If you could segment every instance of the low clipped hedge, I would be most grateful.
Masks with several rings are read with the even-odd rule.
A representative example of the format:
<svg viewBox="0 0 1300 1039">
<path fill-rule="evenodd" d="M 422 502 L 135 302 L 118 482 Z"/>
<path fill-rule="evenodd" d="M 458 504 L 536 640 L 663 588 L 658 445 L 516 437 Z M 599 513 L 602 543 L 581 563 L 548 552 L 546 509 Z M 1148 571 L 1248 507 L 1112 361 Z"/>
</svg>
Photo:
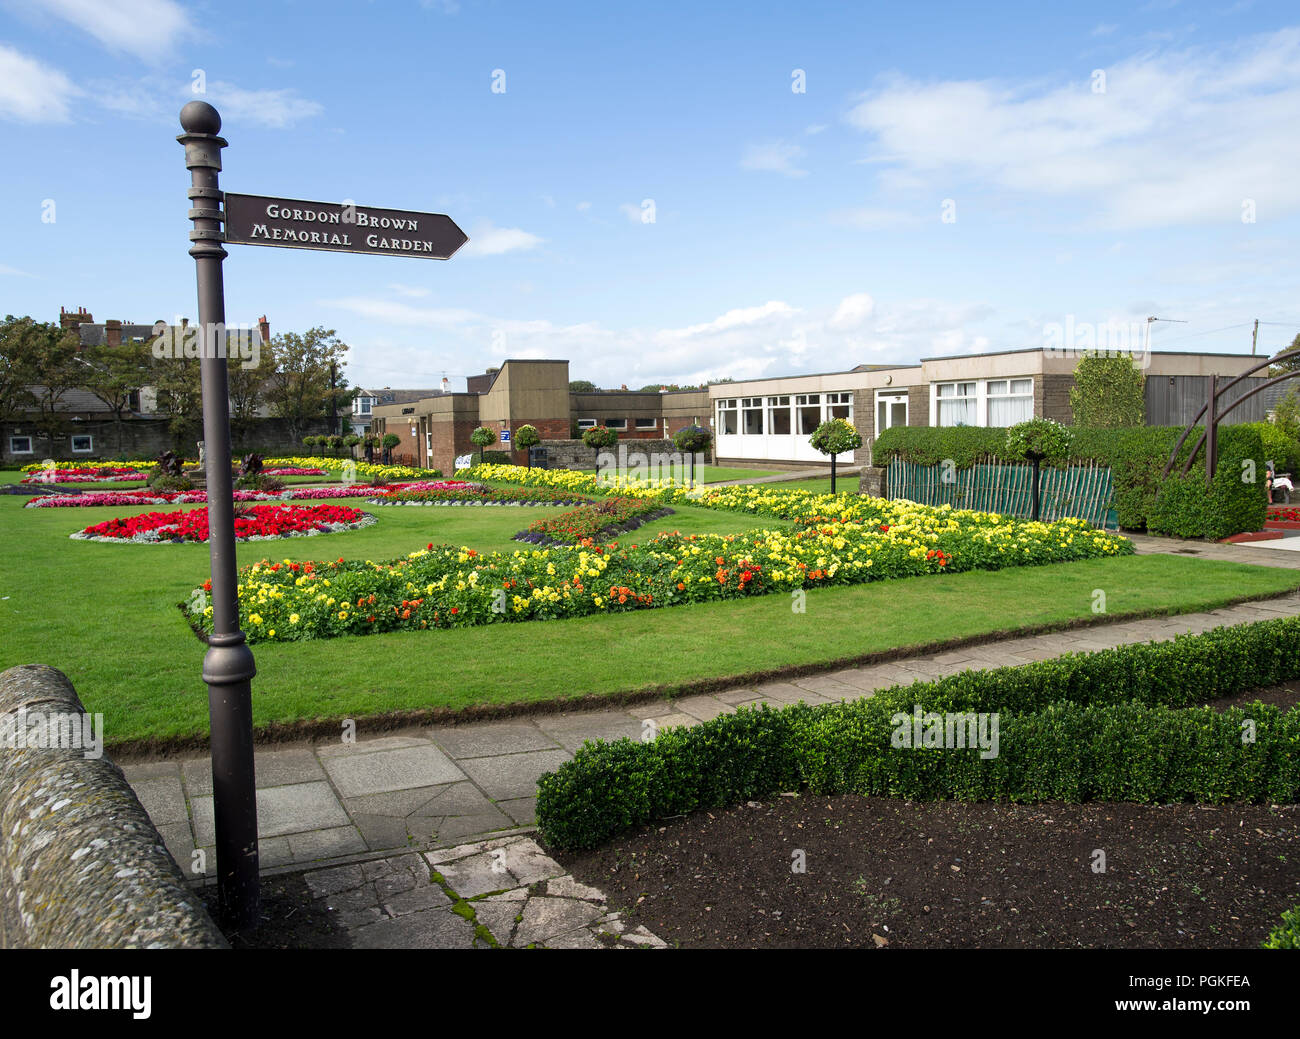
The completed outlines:
<svg viewBox="0 0 1300 1039">
<path fill-rule="evenodd" d="M 1202 460 L 1185 478 L 1177 475 L 1203 429 L 1196 427 L 1180 450 L 1177 464 L 1168 478 L 1161 475 L 1183 427 L 1141 427 L 1110 429 L 1071 427 L 1069 457 L 1048 464 L 1060 466 L 1093 462 L 1111 468 L 1114 490 L 1113 503 L 1121 528 L 1194 537 L 1220 538 L 1246 530 L 1261 530 L 1266 507 L 1264 481 L 1266 451 L 1256 424 L 1219 427 L 1219 461 L 1213 486 L 1207 494 Z M 967 468 L 982 460 L 1016 461 L 1007 448 L 1005 429 L 960 427 L 894 427 L 879 434 L 872 451 L 878 465 L 896 458 L 928 467 L 951 459 L 958 468 Z M 1242 480 L 1244 460 L 1254 462 L 1254 481 Z"/>
<path fill-rule="evenodd" d="M 1264 949 L 1300 949 L 1300 905 L 1291 910 L 1283 911 L 1280 924 L 1272 931 L 1262 944 Z"/>
<path fill-rule="evenodd" d="M 584 849 L 653 819 L 770 796 L 805 785 L 817 794 L 853 793 L 927 800 L 1200 802 L 1247 801 L 1293 802 L 1300 793 L 1300 713 L 1262 704 L 1220 712 L 1191 705 L 1300 677 L 1300 618 L 1287 618 L 1023 665 L 962 674 L 890 689 L 851 703 L 737 711 L 694 727 L 665 729 L 653 742 L 588 743 L 571 760 L 539 780 L 537 820 L 546 839 L 560 848 Z M 916 704 L 927 712 L 999 713 L 999 755 L 985 760 L 978 749 L 897 751 L 890 745 L 897 714 L 910 714 Z M 1243 740 L 1245 722 L 1253 722 L 1254 742 Z"/>
</svg>

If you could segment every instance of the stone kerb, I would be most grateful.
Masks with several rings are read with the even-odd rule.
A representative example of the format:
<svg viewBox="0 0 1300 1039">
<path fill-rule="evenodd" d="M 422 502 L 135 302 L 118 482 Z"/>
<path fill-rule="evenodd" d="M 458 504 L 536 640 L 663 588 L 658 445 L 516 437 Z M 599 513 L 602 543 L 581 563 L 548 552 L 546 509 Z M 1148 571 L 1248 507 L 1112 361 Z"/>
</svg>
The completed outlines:
<svg viewBox="0 0 1300 1039">
<path fill-rule="evenodd" d="M 120 769 L 105 757 L 88 757 L 81 747 L 47 748 L 36 725 L 57 714 L 67 725 L 85 716 L 84 708 L 70 682 L 59 670 L 41 665 L 23 665 L 0 673 L 0 947 L 87 948 L 223 948 L 227 943 L 197 899 Z"/>
</svg>

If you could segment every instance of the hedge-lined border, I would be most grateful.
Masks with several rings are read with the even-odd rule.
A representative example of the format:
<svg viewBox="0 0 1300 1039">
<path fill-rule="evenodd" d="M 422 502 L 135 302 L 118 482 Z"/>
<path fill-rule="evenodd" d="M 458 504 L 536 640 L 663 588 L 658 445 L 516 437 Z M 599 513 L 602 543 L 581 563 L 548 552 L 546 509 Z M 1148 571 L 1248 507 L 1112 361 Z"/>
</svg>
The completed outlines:
<svg viewBox="0 0 1300 1039">
<path fill-rule="evenodd" d="M 629 533 L 647 524 L 674 514 L 676 510 L 666 507 L 660 507 L 601 528 L 592 539 L 592 543 L 605 543 L 625 533 Z M 562 547 L 575 547 L 577 541 L 555 538 L 547 534 L 525 529 L 513 535 L 512 540 L 531 544 L 539 548 Z"/>
<path fill-rule="evenodd" d="M 589 848 L 635 825 L 701 808 L 720 807 L 806 786 L 818 794 L 849 793 L 931 800 L 1204 802 L 1249 801 L 1293 802 L 1300 793 L 1300 712 L 1259 704 L 1225 711 L 1189 706 L 1300 677 L 1300 617 L 1216 629 L 1163 642 L 1134 644 L 1013 667 L 973 671 L 881 691 L 850 703 L 737 711 L 691 728 L 667 728 L 652 742 L 587 743 L 572 760 L 538 780 L 537 820 L 546 839 L 560 848 Z M 1000 755 L 984 761 L 977 750 L 895 750 L 889 745 L 896 714 L 911 714 L 916 704 L 928 712 L 1000 713 Z M 1245 722 L 1253 723 L 1254 742 L 1242 741 Z"/>
</svg>

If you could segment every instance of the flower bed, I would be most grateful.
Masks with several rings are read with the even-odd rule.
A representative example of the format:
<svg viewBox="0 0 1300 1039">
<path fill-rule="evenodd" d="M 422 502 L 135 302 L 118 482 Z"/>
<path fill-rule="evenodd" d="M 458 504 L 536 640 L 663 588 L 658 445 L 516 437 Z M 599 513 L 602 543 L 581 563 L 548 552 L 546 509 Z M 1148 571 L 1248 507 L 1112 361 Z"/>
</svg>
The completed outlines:
<svg viewBox="0 0 1300 1039">
<path fill-rule="evenodd" d="M 23 472 L 35 472 L 51 468 L 63 471 L 75 471 L 109 468 L 126 471 L 149 470 L 155 467 L 157 463 L 153 461 L 104 462 L 99 464 L 89 463 L 82 461 L 60 461 L 36 462 L 25 464 L 19 470 Z"/>
<path fill-rule="evenodd" d="M 24 508 L 97 507 L 112 506 L 125 507 L 156 504 L 193 504 L 206 503 L 207 496 L 205 491 L 171 492 L 139 491 L 106 491 L 77 494 L 51 495 L 34 498 L 25 503 Z M 261 492 L 235 490 L 232 495 L 235 502 L 255 502 L 276 500 L 277 495 Z"/>
<path fill-rule="evenodd" d="M 555 517 L 533 521 L 527 531 L 516 533 L 512 539 L 544 546 L 599 542 L 638 528 L 645 523 L 672 514 L 674 510 L 641 500 L 628 498 L 608 498 L 601 501 L 589 503 Z"/>
<path fill-rule="evenodd" d="M 642 544 L 553 548 L 481 555 L 473 549 L 431 545 L 404 558 L 381 562 L 344 561 L 316 565 L 307 575 L 297 563 L 284 567 L 260 564 L 241 572 L 241 600 L 245 614 L 253 610 L 270 619 L 265 627 L 249 629 L 249 638 L 291 640 L 404 629 L 467 626 L 507 620 L 546 620 L 926 574 L 1040 564 L 1133 553 L 1132 542 L 1070 518 L 1047 524 L 900 503 L 887 503 L 889 522 L 866 524 L 835 521 L 789 530 L 755 529 L 731 536 L 663 534 Z"/>
<path fill-rule="evenodd" d="M 1300 522 L 1300 508 L 1288 507 L 1269 506 L 1266 516 L 1267 520 L 1275 521 L 1294 522 Z"/>
<path fill-rule="evenodd" d="M 435 484 L 394 486 L 384 500 L 375 500 L 370 504 L 381 505 L 426 504 L 489 504 L 558 505 L 589 504 L 591 499 L 550 488 L 497 488 L 454 480 Z"/>
<path fill-rule="evenodd" d="M 375 522 L 374 517 L 357 509 L 331 505 L 304 506 L 282 505 L 257 505 L 235 512 L 235 539 L 243 541 L 314 535 L 358 528 Z M 133 517 L 117 518 L 86 527 L 83 531 L 71 535 L 74 539 L 119 542 L 128 541 L 140 543 L 177 542 L 205 542 L 208 537 L 208 517 L 206 508 L 166 513 L 152 512 Z"/>
<path fill-rule="evenodd" d="M 340 472 L 350 465 L 357 476 L 368 478 L 379 477 L 390 480 L 420 480 L 440 478 L 443 474 L 438 470 L 369 463 L 348 458 L 331 458 L 315 456 L 301 456 L 264 458 L 264 466 L 272 469 L 280 467 L 318 469 L 333 472 Z"/>
<path fill-rule="evenodd" d="M 41 467 L 19 482 L 26 484 L 59 484 L 113 482 L 142 482 L 147 478 L 147 474 L 137 469 L 119 466 L 91 468 L 80 467 L 58 468 Z"/>
<path fill-rule="evenodd" d="M 321 476 L 326 475 L 326 470 L 313 467 L 309 468 L 289 466 L 281 466 L 283 467 L 263 468 L 261 471 L 263 475 L 274 476 Z"/>
</svg>

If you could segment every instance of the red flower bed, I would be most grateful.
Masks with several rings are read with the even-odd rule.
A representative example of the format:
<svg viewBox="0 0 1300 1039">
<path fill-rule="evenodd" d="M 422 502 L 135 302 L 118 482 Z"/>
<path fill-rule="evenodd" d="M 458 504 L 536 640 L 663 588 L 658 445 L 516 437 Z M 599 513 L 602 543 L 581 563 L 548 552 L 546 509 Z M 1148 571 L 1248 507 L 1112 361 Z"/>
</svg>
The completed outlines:
<svg viewBox="0 0 1300 1039">
<path fill-rule="evenodd" d="M 1268 510 L 1266 519 L 1293 522 L 1300 522 L 1300 509 L 1292 507 L 1274 507 L 1270 506 Z"/>
<path fill-rule="evenodd" d="M 359 523 L 367 514 L 349 507 L 332 505 L 299 506 L 287 505 L 260 505 L 237 510 L 235 518 L 235 537 L 240 540 L 257 537 L 282 537 L 322 530 L 330 525 Z M 182 510 L 168 513 L 152 512 L 133 517 L 117 518 L 86 527 L 81 533 L 83 537 L 146 541 L 175 540 L 201 542 L 208 540 L 208 517 L 206 508 L 186 511 Z"/>
</svg>

